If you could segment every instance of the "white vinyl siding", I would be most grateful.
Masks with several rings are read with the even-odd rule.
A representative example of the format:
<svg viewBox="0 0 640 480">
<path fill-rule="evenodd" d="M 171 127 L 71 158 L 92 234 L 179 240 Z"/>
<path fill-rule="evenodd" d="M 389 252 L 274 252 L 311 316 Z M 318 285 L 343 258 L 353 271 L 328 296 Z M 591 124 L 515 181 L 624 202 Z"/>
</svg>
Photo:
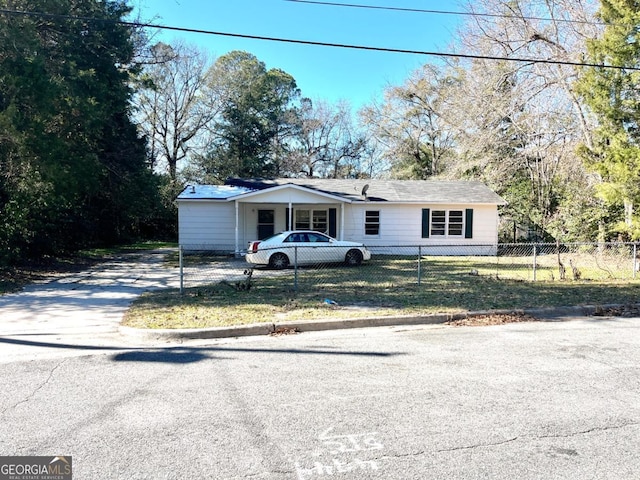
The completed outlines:
<svg viewBox="0 0 640 480">
<path fill-rule="evenodd" d="M 485 255 L 493 255 L 497 252 L 498 232 L 498 213 L 496 205 L 454 205 L 394 204 L 376 205 L 380 212 L 380 235 L 376 237 L 366 235 L 363 220 L 366 210 L 373 210 L 373 205 L 349 205 L 345 207 L 344 232 L 344 239 L 364 243 L 375 250 L 376 245 L 382 248 L 397 246 L 397 252 L 409 254 L 410 250 L 405 247 L 425 247 L 428 254 Z M 453 236 L 431 236 L 427 238 L 422 238 L 422 215 L 425 208 L 433 210 L 456 211 L 462 212 L 462 226 L 461 234 Z M 468 207 L 473 209 L 473 238 L 465 238 L 465 211 Z M 379 253 L 395 253 L 384 251 Z"/>
<path fill-rule="evenodd" d="M 235 208 L 233 203 L 227 202 L 195 201 L 181 201 L 179 205 L 178 213 L 179 219 L 179 243 L 189 250 L 208 249 L 227 252 L 233 252 L 235 248 Z"/>
<path fill-rule="evenodd" d="M 294 212 L 307 209 L 311 221 L 317 224 L 317 229 L 328 228 L 329 209 L 336 211 L 337 238 L 365 243 L 369 247 L 382 249 L 376 253 L 390 253 L 413 254 L 409 247 L 417 249 L 419 245 L 426 254 L 448 254 L 493 255 L 497 251 L 498 231 L 498 213 L 496 204 L 403 204 L 384 202 L 357 202 L 340 205 L 318 196 L 301 195 L 302 198 L 285 197 L 283 192 L 279 192 L 281 199 L 265 195 L 270 201 L 258 202 L 258 197 L 252 197 L 253 202 L 238 202 L 238 250 L 246 249 L 248 241 L 258 240 L 259 210 L 274 210 L 274 232 L 284 231 L 288 225 L 288 209 L 291 204 Z M 233 253 L 236 248 L 236 206 L 234 201 L 204 200 L 178 200 L 179 212 L 179 241 L 185 248 L 193 250 L 207 248 Z M 423 213 L 426 209 L 430 211 L 429 218 L 433 211 L 461 212 L 461 216 L 445 218 L 445 235 L 423 237 Z M 464 238 L 467 225 L 466 209 L 473 209 L 472 238 Z M 372 235 L 375 215 L 370 212 L 378 212 L 378 235 Z M 293 200 L 302 200 L 306 203 L 297 203 Z M 430 232 L 432 226 L 429 221 L 428 227 Z M 310 197 L 317 201 L 314 205 Z"/>
</svg>

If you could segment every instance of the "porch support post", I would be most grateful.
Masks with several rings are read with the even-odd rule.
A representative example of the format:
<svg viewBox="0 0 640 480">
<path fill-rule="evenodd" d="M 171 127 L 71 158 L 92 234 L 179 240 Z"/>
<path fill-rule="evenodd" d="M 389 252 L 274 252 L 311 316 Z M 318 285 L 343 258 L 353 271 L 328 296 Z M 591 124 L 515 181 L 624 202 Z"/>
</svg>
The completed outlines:
<svg viewBox="0 0 640 480">
<path fill-rule="evenodd" d="M 341 204 L 341 210 L 340 229 L 339 240 L 343 240 L 344 238 L 344 232 L 345 212 L 345 204 L 343 201 Z"/>
<path fill-rule="evenodd" d="M 294 226 L 293 225 L 293 212 L 292 203 L 293 202 L 289 201 L 288 206 L 288 220 L 289 230 L 295 230 Z"/>
<path fill-rule="evenodd" d="M 234 202 L 235 206 L 235 253 L 237 256 L 240 252 L 239 245 L 239 203 L 236 199 Z"/>
</svg>

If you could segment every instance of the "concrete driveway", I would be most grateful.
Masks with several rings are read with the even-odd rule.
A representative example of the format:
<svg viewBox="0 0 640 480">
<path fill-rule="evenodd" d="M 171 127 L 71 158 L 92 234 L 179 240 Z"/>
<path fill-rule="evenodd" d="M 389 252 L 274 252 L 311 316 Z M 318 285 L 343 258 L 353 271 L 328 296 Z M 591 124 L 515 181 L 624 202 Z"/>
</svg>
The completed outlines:
<svg viewBox="0 0 640 480">
<path fill-rule="evenodd" d="M 118 334 L 118 326 L 127 308 L 134 299 L 145 291 L 154 289 L 179 286 L 179 269 L 166 267 L 163 263 L 163 258 L 170 250 L 164 249 L 140 253 L 124 254 L 81 272 L 55 277 L 50 281 L 29 285 L 22 292 L 0 296 L 0 342 L 2 346 L 0 362 L 55 355 L 63 350 L 81 352 L 87 350 L 131 346 L 132 341 Z M 79 348 L 80 345 L 91 348 Z"/>
</svg>

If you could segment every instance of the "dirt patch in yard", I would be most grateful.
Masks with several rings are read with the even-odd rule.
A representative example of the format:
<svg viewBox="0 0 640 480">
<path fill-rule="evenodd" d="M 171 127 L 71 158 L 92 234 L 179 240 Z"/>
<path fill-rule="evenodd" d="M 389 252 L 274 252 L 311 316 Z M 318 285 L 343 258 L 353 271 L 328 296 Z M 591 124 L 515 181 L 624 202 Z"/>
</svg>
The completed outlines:
<svg viewBox="0 0 640 480">
<path fill-rule="evenodd" d="M 26 284 L 45 282 L 64 275 L 81 271 L 97 264 L 105 260 L 102 258 L 91 258 L 78 255 L 58 258 L 45 258 L 38 261 L 25 262 L 8 268 L 4 268 L 0 269 L 0 294 L 20 291 Z"/>
<path fill-rule="evenodd" d="M 531 315 L 514 313 L 515 314 L 487 314 L 472 316 L 466 318 L 454 320 L 445 323 L 446 325 L 457 326 L 482 326 L 499 325 L 512 323 L 531 322 L 537 321 L 539 320 Z"/>
</svg>

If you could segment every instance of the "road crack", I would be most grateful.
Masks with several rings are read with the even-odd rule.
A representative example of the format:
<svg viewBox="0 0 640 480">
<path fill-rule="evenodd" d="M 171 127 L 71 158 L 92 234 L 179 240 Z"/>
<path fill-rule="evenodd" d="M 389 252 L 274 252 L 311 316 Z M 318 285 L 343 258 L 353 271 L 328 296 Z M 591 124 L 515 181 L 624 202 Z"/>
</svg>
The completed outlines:
<svg viewBox="0 0 640 480">
<path fill-rule="evenodd" d="M 392 459 L 397 459 L 411 457 L 417 457 L 429 454 L 430 452 L 424 451 L 426 450 L 421 450 L 421 451 L 402 453 L 389 454 L 377 457 L 371 458 L 371 460 L 376 461 L 382 461 Z"/>
<path fill-rule="evenodd" d="M 29 402 L 36 394 L 50 383 L 53 376 L 58 368 L 59 368 L 69 359 L 64 359 L 57 363 L 49 372 L 49 374 L 46 379 L 42 382 L 29 394 L 26 397 L 12 405 L 7 407 L 1 412 L 0 416 L 4 416 L 9 410 L 13 410 L 21 405 Z"/>
<path fill-rule="evenodd" d="M 611 430 L 615 430 L 625 428 L 631 426 L 636 426 L 640 425 L 640 422 L 628 422 L 617 425 L 613 425 L 600 427 L 594 427 L 584 430 L 563 434 L 545 435 L 535 436 L 534 438 L 542 439 L 547 438 L 568 438 L 581 435 L 584 435 L 596 432 L 601 432 Z"/>
<path fill-rule="evenodd" d="M 481 448 L 488 448 L 502 445 L 516 441 L 521 437 L 517 436 L 516 437 L 510 438 L 502 441 L 496 442 L 479 444 L 454 447 L 443 449 L 439 449 L 434 452 L 438 453 L 451 452 L 456 451 L 467 450 L 471 450 Z"/>
<path fill-rule="evenodd" d="M 628 422 L 623 424 L 598 427 L 594 427 L 584 430 L 562 434 L 544 435 L 528 435 L 518 436 L 503 440 L 504 441 L 461 446 L 435 450 L 436 453 L 453 452 L 455 451 L 470 450 L 481 448 L 487 448 L 504 445 L 518 440 L 522 438 L 537 439 L 562 438 L 569 438 L 582 435 L 585 435 L 596 432 L 601 432 L 629 427 L 630 426 L 636 426 L 640 425 L 640 422 Z M 426 452 L 421 452 L 419 453 L 402 455 L 405 456 L 418 455 Z"/>
</svg>

